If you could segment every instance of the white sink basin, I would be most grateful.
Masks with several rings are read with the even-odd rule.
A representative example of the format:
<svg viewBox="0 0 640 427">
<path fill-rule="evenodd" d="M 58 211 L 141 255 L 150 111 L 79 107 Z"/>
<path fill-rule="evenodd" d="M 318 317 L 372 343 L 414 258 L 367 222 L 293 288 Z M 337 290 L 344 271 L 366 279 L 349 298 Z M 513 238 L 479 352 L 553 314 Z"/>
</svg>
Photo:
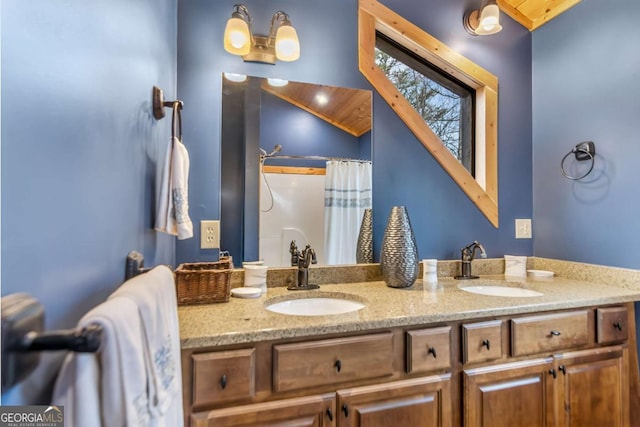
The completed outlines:
<svg viewBox="0 0 640 427">
<path fill-rule="evenodd" d="M 466 285 L 460 287 L 461 290 L 472 293 L 491 296 L 510 297 L 534 297 L 541 296 L 544 294 L 533 290 L 514 287 L 494 285 Z"/>
<path fill-rule="evenodd" d="M 363 303 L 345 298 L 335 297 L 306 297 L 267 304 L 266 309 L 273 312 L 290 315 L 313 316 L 333 315 L 353 312 L 361 309 L 365 307 Z"/>
</svg>

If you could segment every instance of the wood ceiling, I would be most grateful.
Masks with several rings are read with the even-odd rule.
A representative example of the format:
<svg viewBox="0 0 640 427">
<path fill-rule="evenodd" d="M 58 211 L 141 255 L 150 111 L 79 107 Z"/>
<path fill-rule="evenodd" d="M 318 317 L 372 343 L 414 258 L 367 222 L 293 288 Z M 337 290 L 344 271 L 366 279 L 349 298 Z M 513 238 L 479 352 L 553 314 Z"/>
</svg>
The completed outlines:
<svg viewBox="0 0 640 427">
<path fill-rule="evenodd" d="M 580 2 L 582 0 L 497 0 L 498 5 L 502 11 L 531 31 L 533 31 L 539 27 L 567 10 Z"/>
<path fill-rule="evenodd" d="M 371 91 L 303 83 L 289 82 L 286 86 L 276 87 L 270 86 L 265 80 L 262 85 L 262 89 L 312 114 L 357 137 L 362 135 L 371 129 L 372 100 Z M 323 94 L 327 99 L 326 104 L 322 105 L 316 99 L 317 94 Z"/>
</svg>

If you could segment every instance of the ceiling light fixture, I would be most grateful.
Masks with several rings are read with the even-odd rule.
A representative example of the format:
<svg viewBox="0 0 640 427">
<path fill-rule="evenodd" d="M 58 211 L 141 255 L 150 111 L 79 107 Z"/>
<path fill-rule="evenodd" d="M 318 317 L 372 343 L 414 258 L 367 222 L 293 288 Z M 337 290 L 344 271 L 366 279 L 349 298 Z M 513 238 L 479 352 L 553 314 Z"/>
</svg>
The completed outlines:
<svg viewBox="0 0 640 427">
<path fill-rule="evenodd" d="M 323 106 L 327 104 L 329 100 L 329 99 L 326 94 L 322 93 L 318 93 L 315 97 L 316 102 L 321 106 Z"/>
<path fill-rule="evenodd" d="M 287 14 L 282 11 L 275 12 L 271 20 L 270 30 L 267 36 L 253 35 L 251 28 L 251 18 L 247 7 L 243 4 L 236 4 L 232 16 L 227 22 L 224 35 L 224 49 L 231 54 L 242 56 L 244 61 L 275 64 L 276 59 L 283 61 L 294 61 L 300 58 L 300 46 L 296 30 L 292 25 Z"/>
<path fill-rule="evenodd" d="M 499 22 L 499 18 L 500 12 L 495 0 L 483 0 L 480 9 L 466 12 L 463 18 L 463 24 L 466 31 L 473 35 L 488 35 L 497 33 L 501 31 L 502 27 Z"/>
</svg>

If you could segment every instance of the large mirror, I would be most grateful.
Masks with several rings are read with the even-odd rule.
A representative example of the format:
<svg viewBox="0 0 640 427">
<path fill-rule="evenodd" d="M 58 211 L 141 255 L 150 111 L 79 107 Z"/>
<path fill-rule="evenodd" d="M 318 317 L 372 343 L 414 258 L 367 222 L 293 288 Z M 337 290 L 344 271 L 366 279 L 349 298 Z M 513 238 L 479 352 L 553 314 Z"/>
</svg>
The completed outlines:
<svg viewBox="0 0 640 427">
<path fill-rule="evenodd" d="M 223 73 L 222 80 L 221 210 L 221 248 L 228 251 L 236 261 L 262 261 L 270 267 L 291 265 L 290 245 L 293 240 L 300 251 L 308 244 L 313 248 L 319 265 L 352 264 L 356 262 L 356 246 L 364 211 L 372 206 L 371 171 L 372 91 Z"/>
</svg>

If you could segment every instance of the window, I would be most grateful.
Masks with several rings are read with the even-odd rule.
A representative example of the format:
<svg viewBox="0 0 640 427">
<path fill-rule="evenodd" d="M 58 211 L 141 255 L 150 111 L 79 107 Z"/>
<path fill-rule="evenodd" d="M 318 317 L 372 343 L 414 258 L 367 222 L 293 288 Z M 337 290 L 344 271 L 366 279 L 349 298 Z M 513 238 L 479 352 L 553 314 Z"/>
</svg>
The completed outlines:
<svg viewBox="0 0 640 427">
<path fill-rule="evenodd" d="M 444 73 L 422 58 L 412 54 L 405 48 L 393 42 L 378 32 L 376 38 L 375 62 L 404 97 L 420 115 L 449 151 L 470 173 L 474 176 L 474 151 L 473 124 L 475 91 L 463 83 Z"/>
<path fill-rule="evenodd" d="M 498 228 L 498 175 L 497 142 L 498 78 L 473 62 L 375 0 L 360 0 L 358 20 L 359 54 L 359 69 L 376 90 L 469 198 L 494 226 Z M 393 77 L 394 72 L 401 73 L 403 69 L 407 72 L 417 72 L 433 83 L 421 81 L 422 85 L 431 85 L 438 94 L 432 96 L 437 102 L 435 107 L 423 107 L 449 110 L 450 116 L 437 120 L 425 118 L 419 102 L 414 106 L 410 99 L 415 88 L 404 88 L 400 80 Z M 398 67 L 390 73 L 383 70 L 387 65 L 383 53 L 397 61 L 391 68 Z M 444 125 L 451 122 L 451 128 Z M 453 107 L 457 102 L 460 107 Z M 459 118 L 453 119 L 459 113 Z"/>
</svg>

